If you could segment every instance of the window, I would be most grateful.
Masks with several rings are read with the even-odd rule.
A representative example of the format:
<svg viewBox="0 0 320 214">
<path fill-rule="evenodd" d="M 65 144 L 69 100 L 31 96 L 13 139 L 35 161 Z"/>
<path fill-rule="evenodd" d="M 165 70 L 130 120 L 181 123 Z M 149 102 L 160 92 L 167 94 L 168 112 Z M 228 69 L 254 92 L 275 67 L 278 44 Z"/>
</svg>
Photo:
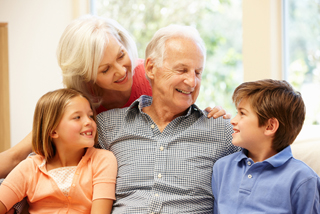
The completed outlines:
<svg viewBox="0 0 320 214">
<path fill-rule="evenodd" d="M 305 0 L 301 1 L 293 0 L 284 0 L 284 7 L 285 39 L 284 37 L 285 45 L 285 60 L 286 79 L 299 91 L 300 91 L 305 102 L 307 111 L 305 125 L 320 125 L 320 0 Z"/>
<path fill-rule="evenodd" d="M 112 18 L 116 20 L 133 35 L 137 45 L 140 58 L 144 58 L 145 47 L 157 29 L 173 23 L 187 25 L 191 25 L 197 28 L 206 44 L 207 52 L 206 66 L 203 75 L 202 80 L 201 91 L 196 104 L 202 109 L 208 106 L 212 107 L 218 105 L 222 106 L 228 112 L 233 113 L 235 109 L 231 99 L 235 87 L 241 83 L 243 78 L 242 59 L 242 19 L 241 0 L 200 0 L 196 1 L 192 0 L 151 0 L 147 1 L 143 0 L 91 0 L 92 13 L 100 16 L 104 16 Z"/>
</svg>

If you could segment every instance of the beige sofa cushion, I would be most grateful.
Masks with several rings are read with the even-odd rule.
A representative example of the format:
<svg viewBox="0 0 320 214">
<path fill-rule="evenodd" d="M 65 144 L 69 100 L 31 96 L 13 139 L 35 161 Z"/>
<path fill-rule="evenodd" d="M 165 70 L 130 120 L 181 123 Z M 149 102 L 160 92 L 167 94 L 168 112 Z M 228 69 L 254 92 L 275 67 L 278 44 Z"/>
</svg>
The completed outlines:
<svg viewBox="0 0 320 214">
<path fill-rule="evenodd" d="M 291 145 L 293 156 L 297 159 L 301 160 L 307 164 L 310 167 L 320 176 L 320 126 L 304 126 L 304 127 L 294 143 Z"/>
</svg>

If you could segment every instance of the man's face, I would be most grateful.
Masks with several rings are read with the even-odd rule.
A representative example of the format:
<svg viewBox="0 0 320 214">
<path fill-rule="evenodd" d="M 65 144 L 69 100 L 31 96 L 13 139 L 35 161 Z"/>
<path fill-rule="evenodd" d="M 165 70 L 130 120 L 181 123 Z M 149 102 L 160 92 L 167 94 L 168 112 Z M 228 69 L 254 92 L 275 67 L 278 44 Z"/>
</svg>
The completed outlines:
<svg viewBox="0 0 320 214">
<path fill-rule="evenodd" d="M 192 40 L 185 38 L 171 38 L 166 43 L 166 52 L 163 63 L 162 68 L 155 68 L 153 86 L 153 97 L 159 101 L 164 106 L 169 107 L 171 112 L 180 113 L 186 110 L 191 105 L 195 103 L 199 93 L 202 73 L 204 64 L 204 57 L 198 45 Z"/>
</svg>

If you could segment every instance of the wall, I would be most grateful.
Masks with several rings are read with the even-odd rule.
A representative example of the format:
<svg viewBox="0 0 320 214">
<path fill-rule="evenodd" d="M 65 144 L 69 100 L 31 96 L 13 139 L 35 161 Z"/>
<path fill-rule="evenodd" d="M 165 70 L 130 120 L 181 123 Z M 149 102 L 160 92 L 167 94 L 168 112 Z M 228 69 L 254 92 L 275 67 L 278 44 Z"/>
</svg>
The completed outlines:
<svg viewBox="0 0 320 214">
<path fill-rule="evenodd" d="M 27 135 L 32 129 L 33 112 L 37 101 L 44 93 L 62 87 L 62 83 L 61 72 L 56 60 L 56 48 L 60 37 L 64 29 L 72 19 L 88 11 L 87 1 L 83 0 L 29 0 L 25 1 L 17 0 L 0 0 L 0 22 L 8 23 L 9 55 L 9 84 L 10 98 L 11 146 L 15 145 Z M 86 5 L 84 10 L 82 5 Z"/>
</svg>

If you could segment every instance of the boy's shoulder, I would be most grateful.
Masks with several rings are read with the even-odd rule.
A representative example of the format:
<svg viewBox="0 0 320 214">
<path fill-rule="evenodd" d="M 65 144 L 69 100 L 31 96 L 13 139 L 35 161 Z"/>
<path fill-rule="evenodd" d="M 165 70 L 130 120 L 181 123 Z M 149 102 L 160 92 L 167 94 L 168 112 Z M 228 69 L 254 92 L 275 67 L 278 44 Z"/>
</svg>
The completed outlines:
<svg viewBox="0 0 320 214">
<path fill-rule="evenodd" d="M 214 166 L 219 165 L 223 165 L 233 162 L 237 160 L 236 158 L 242 155 L 243 152 L 241 151 L 243 150 L 236 152 L 232 154 L 230 154 L 226 156 L 222 157 L 216 161 L 216 164 L 215 162 Z"/>
<path fill-rule="evenodd" d="M 319 177 L 315 171 L 305 163 L 303 161 L 296 159 L 293 156 L 288 163 L 288 164 L 292 170 L 292 172 L 303 177 L 307 178 L 309 176 L 313 176 L 318 178 L 319 180 Z"/>
</svg>

